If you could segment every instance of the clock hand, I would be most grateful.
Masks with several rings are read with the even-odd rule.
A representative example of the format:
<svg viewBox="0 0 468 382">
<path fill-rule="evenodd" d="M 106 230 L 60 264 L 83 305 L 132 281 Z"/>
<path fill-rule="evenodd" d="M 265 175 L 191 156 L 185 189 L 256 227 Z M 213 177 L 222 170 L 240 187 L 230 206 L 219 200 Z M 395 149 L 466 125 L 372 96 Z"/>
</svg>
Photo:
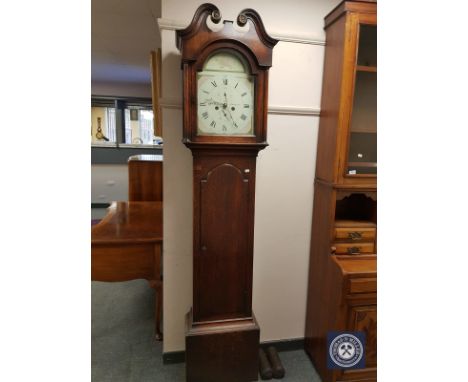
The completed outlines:
<svg viewBox="0 0 468 382">
<path fill-rule="evenodd" d="M 211 100 L 211 102 L 208 102 L 208 99 L 206 102 L 211 105 L 212 104 L 217 105 L 215 109 L 222 112 L 227 119 L 227 116 L 224 110 L 225 108 L 223 103 L 218 102 Z M 220 106 L 222 107 L 218 107 L 218 105 Z"/>
<path fill-rule="evenodd" d="M 227 120 L 228 118 L 228 117 L 225 111 L 226 108 L 227 110 L 227 97 L 225 92 L 224 94 L 226 103 L 218 102 L 216 101 L 211 98 L 205 101 L 206 102 L 210 105 L 222 106 L 220 108 L 220 109 Z M 232 115 L 231 118 L 232 120 Z"/>
<path fill-rule="evenodd" d="M 234 119 L 233 118 L 231 113 L 228 107 L 227 106 L 228 103 L 227 98 L 226 92 L 224 92 L 225 102 L 226 102 L 225 105 L 226 105 L 225 108 L 227 108 L 227 111 L 232 121 L 234 127 L 237 127 L 237 125 Z"/>
<path fill-rule="evenodd" d="M 228 117 L 225 111 L 223 110 L 225 109 L 221 109 L 221 110 L 224 115 L 224 117 L 227 118 L 225 119 L 229 121 Z"/>
</svg>

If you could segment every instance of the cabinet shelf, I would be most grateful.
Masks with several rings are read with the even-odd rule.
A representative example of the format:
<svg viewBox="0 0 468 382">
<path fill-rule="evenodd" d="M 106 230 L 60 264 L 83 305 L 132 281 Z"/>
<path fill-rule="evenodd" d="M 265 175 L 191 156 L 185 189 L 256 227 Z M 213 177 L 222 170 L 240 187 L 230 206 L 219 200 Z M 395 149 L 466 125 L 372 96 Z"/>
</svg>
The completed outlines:
<svg viewBox="0 0 468 382">
<path fill-rule="evenodd" d="M 348 162 L 348 166 L 351 167 L 377 167 L 377 162 Z"/>
<path fill-rule="evenodd" d="M 375 66 L 369 66 L 361 65 L 357 65 L 356 68 L 357 71 L 364 72 L 377 73 L 377 67 Z"/>
</svg>

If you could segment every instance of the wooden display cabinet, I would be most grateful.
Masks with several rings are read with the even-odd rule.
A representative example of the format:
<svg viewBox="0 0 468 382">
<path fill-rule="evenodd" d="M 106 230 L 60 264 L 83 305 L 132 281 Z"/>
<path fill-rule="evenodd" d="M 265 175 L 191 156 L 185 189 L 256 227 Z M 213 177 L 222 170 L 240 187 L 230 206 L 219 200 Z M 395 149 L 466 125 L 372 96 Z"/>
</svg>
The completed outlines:
<svg viewBox="0 0 468 382">
<path fill-rule="evenodd" d="M 376 100 L 377 78 L 377 3 L 373 1 L 343 1 L 325 17 L 326 45 L 314 197 L 307 309 L 305 348 L 323 381 L 372 381 L 377 379 L 377 263 L 377 145 Z M 333 370 L 327 368 L 327 333 L 331 331 L 364 331 L 366 335 L 365 369 Z"/>
</svg>

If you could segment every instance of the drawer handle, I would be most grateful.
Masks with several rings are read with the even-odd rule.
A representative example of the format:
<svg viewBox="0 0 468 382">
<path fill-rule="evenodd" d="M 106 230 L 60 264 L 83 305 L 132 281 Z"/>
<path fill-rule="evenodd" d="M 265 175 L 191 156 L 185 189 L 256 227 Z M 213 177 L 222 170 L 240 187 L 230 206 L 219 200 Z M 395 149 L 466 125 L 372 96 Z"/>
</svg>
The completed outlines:
<svg viewBox="0 0 468 382">
<path fill-rule="evenodd" d="M 349 238 L 350 238 L 354 241 L 361 240 L 362 238 L 362 232 L 358 232 L 354 231 L 356 232 L 349 232 L 348 234 Z"/>
<path fill-rule="evenodd" d="M 360 247 L 348 247 L 347 249 L 347 253 L 350 254 L 360 254 Z"/>
</svg>

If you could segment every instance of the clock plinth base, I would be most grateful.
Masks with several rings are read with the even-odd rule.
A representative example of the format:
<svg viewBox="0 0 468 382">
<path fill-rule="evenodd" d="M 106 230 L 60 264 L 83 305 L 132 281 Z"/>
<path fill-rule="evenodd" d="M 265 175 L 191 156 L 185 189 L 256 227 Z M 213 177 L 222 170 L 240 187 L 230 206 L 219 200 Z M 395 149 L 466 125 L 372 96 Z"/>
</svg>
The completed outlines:
<svg viewBox="0 0 468 382">
<path fill-rule="evenodd" d="M 260 329 L 254 317 L 252 318 L 199 323 L 192 324 L 191 311 L 187 314 L 186 347 L 186 364 L 187 382 L 246 382 L 258 380 L 258 356 Z"/>
</svg>

